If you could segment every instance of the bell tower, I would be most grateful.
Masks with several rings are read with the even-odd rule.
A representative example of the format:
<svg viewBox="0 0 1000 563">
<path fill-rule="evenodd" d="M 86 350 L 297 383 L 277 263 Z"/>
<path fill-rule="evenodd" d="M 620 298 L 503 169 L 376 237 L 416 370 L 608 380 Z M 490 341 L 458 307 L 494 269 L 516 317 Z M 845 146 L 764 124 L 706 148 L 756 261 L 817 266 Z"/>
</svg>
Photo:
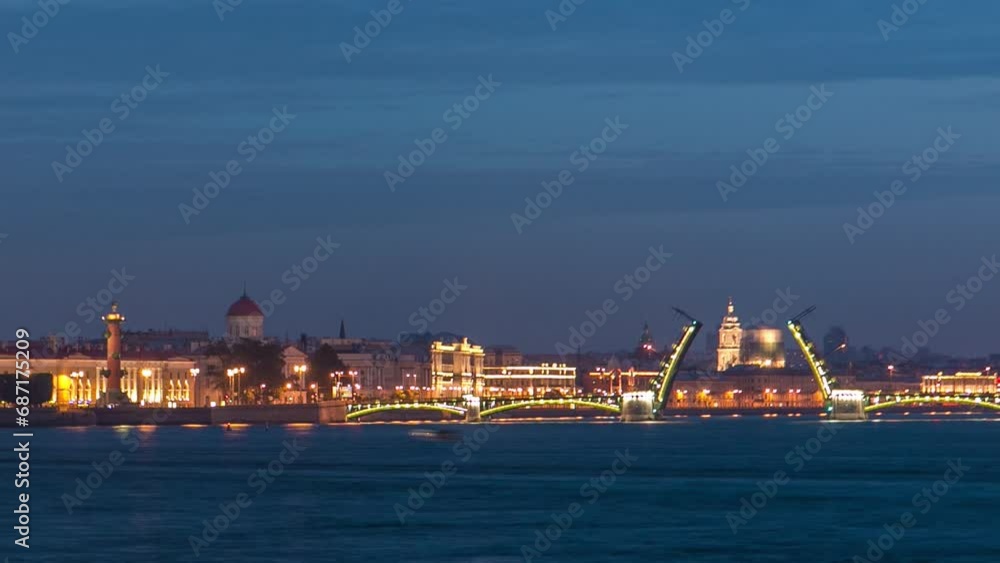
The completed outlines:
<svg viewBox="0 0 1000 563">
<path fill-rule="evenodd" d="M 719 330 L 719 343 L 717 351 L 717 371 L 722 372 L 740 363 L 740 356 L 742 343 L 743 331 L 739 319 L 735 314 L 735 309 L 732 297 L 728 301 L 727 313 L 723 320 Z"/>
</svg>

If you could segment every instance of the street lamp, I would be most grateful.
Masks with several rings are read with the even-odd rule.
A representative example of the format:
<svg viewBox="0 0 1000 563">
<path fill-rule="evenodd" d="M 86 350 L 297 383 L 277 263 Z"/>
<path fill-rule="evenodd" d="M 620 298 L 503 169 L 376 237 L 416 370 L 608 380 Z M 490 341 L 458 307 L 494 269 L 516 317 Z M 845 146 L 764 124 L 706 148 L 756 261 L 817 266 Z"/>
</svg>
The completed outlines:
<svg viewBox="0 0 1000 563">
<path fill-rule="evenodd" d="M 246 367 L 237 367 L 235 368 L 227 369 L 227 375 L 230 379 L 231 385 L 231 389 L 234 396 L 238 397 L 239 385 L 239 376 L 246 373 Z M 235 386 L 234 383 L 234 376 L 235 378 Z"/>
</svg>

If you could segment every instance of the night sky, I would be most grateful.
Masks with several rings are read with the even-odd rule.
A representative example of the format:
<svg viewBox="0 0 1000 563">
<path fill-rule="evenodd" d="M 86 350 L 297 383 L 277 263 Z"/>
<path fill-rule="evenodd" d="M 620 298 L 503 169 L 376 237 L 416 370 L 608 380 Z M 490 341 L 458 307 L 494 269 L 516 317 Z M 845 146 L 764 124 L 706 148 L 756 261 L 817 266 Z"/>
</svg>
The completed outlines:
<svg viewBox="0 0 1000 563">
<path fill-rule="evenodd" d="M 675 337 L 679 324 L 669 306 L 680 306 L 715 328 L 731 294 L 742 318 L 759 317 L 786 287 L 799 297 L 780 321 L 814 303 L 819 311 L 806 323 L 817 338 L 833 323 L 844 326 L 854 343 L 896 346 L 941 308 L 952 318 L 928 344 L 934 350 L 964 354 L 1000 352 L 996 328 L 1000 280 L 990 281 L 959 311 L 948 294 L 1000 251 L 996 228 L 1000 95 L 1000 5 L 993 0 L 929 1 L 893 31 L 878 25 L 894 13 L 891 0 L 823 2 L 587 0 L 561 22 L 545 14 L 560 7 L 556 0 L 407 2 L 371 42 L 345 60 L 344 47 L 390 1 L 245 0 L 221 18 L 210 0 L 71 0 L 25 43 L 10 39 L 39 8 L 34 1 L 0 2 L 0 28 L 7 38 L 0 52 L 0 202 L 0 262 L 4 267 L 0 329 L 9 335 L 24 324 L 38 336 L 78 322 L 87 337 L 101 334 L 101 324 L 77 305 L 97 296 L 122 269 L 133 278 L 117 295 L 133 329 L 175 327 L 222 332 L 225 309 L 246 287 L 258 301 L 280 289 L 286 299 L 265 322 L 268 335 L 335 335 L 343 317 L 352 336 L 387 337 L 424 326 L 411 320 L 452 282 L 468 287 L 426 328 L 467 334 L 484 344 L 514 344 L 529 352 L 550 352 L 608 299 L 616 310 L 584 345 L 586 351 L 632 347 L 647 320 L 660 343 Z M 447 137 L 404 182 L 388 187 L 385 175 L 439 127 Z M 907 190 L 851 243 L 844 227 L 899 179 Z M 779 146 L 738 191 L 721 196 L 719 184 L 772 137 Z M 233 159 L 241 170 L 196 216 L 179 210 Z M 528 225 L 511 220 L 565 169 L 574 180 Z M 102 120 L 114 130 L 69 173 L 52 170 Z M 727 8 L 731 22 L 679 71 L 675 56 Z M 661 247 L 672 256 L 628 295 L 615 285 Z M 580 146 L 589 144 L 616 118 L 628 127 L 582 170 Z M 307 279 L 285 271 L 313 255 L 318 237 L 340 244 Z M 244 144 L 285 107 L 293 116 L 261 151 Z M 903 166 L 950 129 L 956 135 L 927 170 Z M 452 109 L 492 77 L 491 93 L 462 118 Z M 160 74 L 132 108 L 120 100 L 159 66 Z M 809 119 L 790 130 L 780 120 L 810 102 Z M 820 103 L 812 90 L 833 93 Z"/>
</svg>

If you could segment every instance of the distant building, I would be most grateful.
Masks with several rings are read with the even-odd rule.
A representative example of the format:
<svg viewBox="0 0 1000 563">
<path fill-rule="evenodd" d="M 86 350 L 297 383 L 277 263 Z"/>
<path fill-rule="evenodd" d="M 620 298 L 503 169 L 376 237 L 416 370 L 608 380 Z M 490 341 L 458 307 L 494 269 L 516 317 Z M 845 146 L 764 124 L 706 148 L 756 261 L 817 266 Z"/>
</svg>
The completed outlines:
<svg viewBox="0 0 1000 563">
<path fill-rule="evenodd" d="M 722 372 L 734 367 L 740 363 L 743 332 L 739 319 L 735 314 L 734 300 L 730 297 L 727 308 L 727 313 L 724 317 L 718 332 L 719 340 L 717 351 L 717 371 Z"/>
<path fill-rule="evenodd" d="M 959 372 L 953 375 L 946 375 L 940 374 L 923 376 L 921 380 L 921 392 L 931 394 L 964 395 L 995 394 L 997 390 L 997 379 L 995 375 L 985 375 L 980 372 Z"/>
<path fill-rule="evenodd" d="M 718 332 L 718 341 L 716 370 L 722 372 L 737 366 L 752 366 L 764 368 L 784 368 L 786 364 L 783 340 L 783 333 L 780 329 L 767 327 L 752 327 L 744 329 L 735 311 L 732 298 L 730 298 L 725 316 Z"/>
<path fill-rule="evenodd" d="M 226 316 L 226 339 L 233 340 L 243 338 L 259 340 L 263 340 L 264 315 L 257 303 L 248 296 L 245 289 L 243 295 L 229 307 Z"/>
<path fill-rule="evenodd" d="M 543 364 L 534 366 L 485 367 L 482 376 L 481 397 L 551 397 L 572 396 L 576 394 L 576 367 L 568 367 L 564 364 Z"/>
<path fill-rule="evenodd" d="M 481 377 L 483 373 L 485 353 L 481 346 L 470 343 L 466 337 L 460 341 L 448 343 L 440 341 L 431 342 L 430 351 L 431 374 L 433 382 L 433 391 L 437 397 L 458 397 L 468 394 L 479 395 L 482 385 Z"/>
<path fill-rule="evenodd" d="M 768 368 L 785 368 L 785 352 L 783 342 L 783 334 L 781 330 L 776 328 L 758 327 L 760 328 L 750 328 L 743 331 L 743 339 L 741 345 L 741 359 L 740 364 Z"/>
</svg>

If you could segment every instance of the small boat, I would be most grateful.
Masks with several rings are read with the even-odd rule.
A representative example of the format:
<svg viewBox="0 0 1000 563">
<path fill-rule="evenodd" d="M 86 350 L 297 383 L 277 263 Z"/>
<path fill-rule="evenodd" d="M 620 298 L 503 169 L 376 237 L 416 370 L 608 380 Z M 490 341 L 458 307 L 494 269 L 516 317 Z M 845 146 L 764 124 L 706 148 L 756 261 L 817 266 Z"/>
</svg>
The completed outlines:
<svg viewBox="0 0 1000 563">
<path fill-rule="evenodd" d="M 454 441 L 458 439 L 459 435 L 458 433 L 453 431 L 440 429 L 417 429 L 409 431 L 409 436 L 417 440 L 430 441 Z"/>
</svg>

